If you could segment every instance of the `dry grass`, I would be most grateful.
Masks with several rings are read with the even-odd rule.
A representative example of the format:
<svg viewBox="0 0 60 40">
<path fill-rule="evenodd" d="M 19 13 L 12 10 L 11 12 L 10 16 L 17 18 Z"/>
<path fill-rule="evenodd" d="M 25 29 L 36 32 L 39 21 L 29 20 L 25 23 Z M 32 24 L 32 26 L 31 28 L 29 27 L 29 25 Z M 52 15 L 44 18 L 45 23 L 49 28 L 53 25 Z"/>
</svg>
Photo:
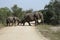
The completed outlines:
<svg viewBox="0 0 60 40">
<path fill-rule="evenodd" d="M 38 25 L 38 27 L 37 27 L 39 30 L 43 35 L 51 40 L 60 40 L 60 26 L 56 26 L 48 25 L 43 24 L 45 25 Z M 54 30 L 54 28 L 55 28 L 55 29 Z"/>
<path fill-rule="evenodd" d="M 4 24 L 0 24 L 0 28 L 6 27 Z"/>
</svg>

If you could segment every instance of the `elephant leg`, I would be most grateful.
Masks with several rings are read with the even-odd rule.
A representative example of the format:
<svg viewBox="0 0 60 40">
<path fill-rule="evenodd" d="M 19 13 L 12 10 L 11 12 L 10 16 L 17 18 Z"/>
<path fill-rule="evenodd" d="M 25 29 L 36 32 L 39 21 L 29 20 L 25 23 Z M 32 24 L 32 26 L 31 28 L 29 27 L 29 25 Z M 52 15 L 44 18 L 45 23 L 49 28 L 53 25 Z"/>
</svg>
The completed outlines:
<svg viewBox="0 0 60 40">
<path fill-rule="evenodd" d="M 12 25 L 13 27 L 13 22 Z"/>
<path fill-rule="evenodd" d="M 38 21 L 37 19 L 37 24 L 40 24 Z"/>
<path fill-rule="evenodd" d="M 8 27 L 8 22 L 6 24 Z"/>
<path fill-rule="evenodd" d="M 37 23 L 35 20 L 35 25 L 36 27 Z"/>
<path fill-rule="evenodd" d="M 30 22 L 28 22 L 29 26 L 31 26 Z"/>
<path fill-rule="evenodd" d="M 38 20 L 35 20 L 35 26 L 38 25 L 39 21 L 38 23 Z"/>
<path fill-rule="evenodd" d="M 13 20 L 12 25 L 14 24 L 16 27 L 16 22 L 14 21 Z"/>
<path fill-rule="evenodd" d="M 25 21 L 23 24 L 24 27 L 25 23 Z"/>
<path fill-rule="evenodd" d="M 40 23 L 43 24 L 44 24 L 44 21 L 42 19 Z"/>
<path fill-rule="evenodd" d="M 9 26 L 9 23 L 7 23 L 7 26 Z"/>
<path fill-rule="evenodd" d="M 8 23 L 8 26 L 10 26 L 10 23 Z"/>
<path fill-rule="evenodd" d="M 19 26 L 18 22 L 16 21 L 15 20 L 15 25 L 17 25 L 18 24 Z"/>
<path fill-rule="evenodd" d="M 20 22 L 17 22 L 17 25 L 19 25 L 20 24 Z M 22 24 L 22 23 L 21 24 Z"/>
<path fill-rule="evenodd" d="M 6 25 L 9 26 L 9 22 L 7 21 L 6 20 Z"/>
<path fill-rule="evenodd" d="M 19 21 L 18 24 L 16 25 L 19 25 Z"/>
</svg>

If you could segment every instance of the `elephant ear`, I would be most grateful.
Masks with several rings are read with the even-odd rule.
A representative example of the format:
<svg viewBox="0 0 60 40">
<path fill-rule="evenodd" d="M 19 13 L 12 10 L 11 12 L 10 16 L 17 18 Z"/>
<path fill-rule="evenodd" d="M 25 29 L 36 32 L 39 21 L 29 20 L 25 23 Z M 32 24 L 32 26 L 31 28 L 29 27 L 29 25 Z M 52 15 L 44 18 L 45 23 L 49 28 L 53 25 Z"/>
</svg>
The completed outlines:
<svg viewBox="0 0 60 40">
<path fill-rule="evenodd" d="M 41 22 L 44 23 L 44 17 L 42 12 L 39 12 L 39 14 L 41 17 Z"/>
</svg>

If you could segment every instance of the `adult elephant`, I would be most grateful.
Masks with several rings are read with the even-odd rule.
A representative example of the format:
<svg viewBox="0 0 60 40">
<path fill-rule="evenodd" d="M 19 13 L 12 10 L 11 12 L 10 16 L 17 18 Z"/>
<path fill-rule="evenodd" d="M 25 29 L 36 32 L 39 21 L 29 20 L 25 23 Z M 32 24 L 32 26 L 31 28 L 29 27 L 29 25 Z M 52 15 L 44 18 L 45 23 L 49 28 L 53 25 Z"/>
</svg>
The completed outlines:
<svg viewBox="0 0 60 40">
<path fill-rule="evenodd" d="M 17 24 L 15 23 L 19 21 L 19 18 L 18 17 L 10 16 L 6 19 L 6 23 L 8 27 L 9 26 L 12 24 L 12 25 L 15 24 Z"/>
<path fill-rule="evenodd" d="M 39 23 L 44 23 L 44 18 L 42 13 L 41 12 L 37 12 L 35 13 L 34 14 L 34 18 L 37 20 L 41 19 L 41 22 Z"/>
<path fill-rule="evenodd" d="M 35 12 L 33 13 L 28 13 L 25 15 L 24 16 L 22 20 L 19 22 L 24 24 L 22 25 L 25 25 L 25 22 L 29 22 L 27 23 L 31 26 L 30 22 L 33 21 L 35 21 L 35 25 L 39 24 L 38 20 L 41 19 L 41 22 L 43 22 L 43 14 L 40 12 Z"/>
</svg>

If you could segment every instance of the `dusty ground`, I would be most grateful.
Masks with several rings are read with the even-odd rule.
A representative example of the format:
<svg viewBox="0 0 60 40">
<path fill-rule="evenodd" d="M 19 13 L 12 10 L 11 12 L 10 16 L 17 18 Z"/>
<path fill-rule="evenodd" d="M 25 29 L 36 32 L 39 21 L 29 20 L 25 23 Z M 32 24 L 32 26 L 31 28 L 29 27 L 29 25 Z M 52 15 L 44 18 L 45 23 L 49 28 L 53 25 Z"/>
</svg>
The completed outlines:
<svg viewBox="0 0 60 40">
<path fill-rule="evenodd" d="M 37 31 L 36 32 L 36 28 L 33 24 L 33 26 L 29 26 L 25 25 L 27 26 L 14 26 L 2 28 L 0 31 L 0 40 L 49 40 L 45 38 L 42 34 Z"/>
</svg>

